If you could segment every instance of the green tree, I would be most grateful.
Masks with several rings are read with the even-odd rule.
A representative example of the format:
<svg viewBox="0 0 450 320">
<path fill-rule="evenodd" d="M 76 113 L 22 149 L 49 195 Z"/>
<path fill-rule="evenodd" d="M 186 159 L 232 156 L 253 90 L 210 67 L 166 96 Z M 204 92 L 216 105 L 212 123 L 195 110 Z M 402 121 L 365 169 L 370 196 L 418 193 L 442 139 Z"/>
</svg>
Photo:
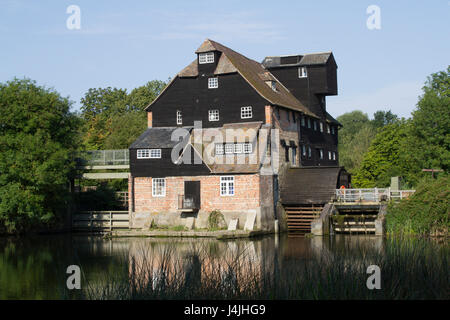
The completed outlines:
<svg viewBox="0 0 450 320">
<path fill-rule="evenodd" d="M 403 152 L 402 148 L 403 142 L 406 139 L 408 124 L 406 120 L 402 120 L 385 126 L 377 133 L 364 157 L 360 167 L 352 178 L 352 183 L 354 187 L 361 188 L 386 187 L 389 185 L 391 176 L 403 175 L 404 171 L 404 167 L 399 155 Z"/>
<path fill-rule="evenodd" d="M 338 148 L 340 165 L 344 166 L 351 173 L 355 172 L 359 167 L 364 155 L 369 147 L 372 140 L 375 135 L 375 131 L 367 115 L 361 111 L 352 111 L 354 112 L 345 113 L 336 119 L 344 126 L 339 131 L 339 141 Z"/>
<path fill-rule="evenodd" d="M 391 124 L 398 121 L 399 120 L 398 116 L 394 114 L 393 114 L 390 109 L 389 111 L 376 111 L 373 116 L 373 120 L 371 121 L 372 125 L 376 128 L 381 128 L 389 124 Z"/>
<path fill-rule="evenodd" d="M 0 85 L 0 228 L 7 232 L 22 232 L 30 229 L 49 226 L 60 221 L 66 211 L 68 203 L 68 185 L 75 166 L 72 160 L 72 154 L 76 145 L 76 133 L 79 123 L 78 118 L 70 112 L 71 104 L 68 99 L 60 96 L 55 90 L 36 85 L 36 81 L 15 79 Z"/>
<path fill-rule="evenodd" d="M 421 169 L 428 169 L 432 168 L 441 169 L 448 173 L 450 168 L 450 65 L 446 71 L 437 72 L 429 76 L 423 88 L 423 94 L 420 99 L 415 110 L 412 114 L 412 120 L 408 130 L 407 138 L 402 146 L 405 152 L 402 158 L 408 171 L 405 173 L 410 181 L 417 182 L 420 177 L 424 175 Z"/>
<path fill-rule="evenodd" d="M 126 90 L 108 87 L 104 88 L 90 89 L 81 100 L 82 105 L 81 110 L 81 116 L 84 121 L 84 126 L 81 132 L 84 148 L 92 150 L 128 148 L 131 143 L 143 132 L 146 126 L 146 113 L 144 109 L 148 104 L 152 102 L 163 89 L 167 83 L 159 80 L 153 80 L 144 85 L 133 90 L 128 94 Z"/>
</svg>

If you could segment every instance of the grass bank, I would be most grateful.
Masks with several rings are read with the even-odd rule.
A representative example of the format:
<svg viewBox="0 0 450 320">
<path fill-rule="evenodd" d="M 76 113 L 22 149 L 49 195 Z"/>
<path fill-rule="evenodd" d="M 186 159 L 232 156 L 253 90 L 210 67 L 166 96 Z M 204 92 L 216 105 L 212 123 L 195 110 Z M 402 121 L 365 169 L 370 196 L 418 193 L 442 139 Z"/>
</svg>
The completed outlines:
<svg viewBox="0 0 450 320">
<path fill-rule="evenodd" d="M 448 236 L 450 221 L 449 217 L 450 213 L 450 179 L 448 175 L 443 175 L 437 179 L 430 178 L 421 181 L 418 185 L 414 194 L 408 198 L 396 203 L 391 203 L 388 208 L 388 214 L 386 217 L 386 229 L 389 234 L 400 235 L 440 236 Z"/>
</svg>

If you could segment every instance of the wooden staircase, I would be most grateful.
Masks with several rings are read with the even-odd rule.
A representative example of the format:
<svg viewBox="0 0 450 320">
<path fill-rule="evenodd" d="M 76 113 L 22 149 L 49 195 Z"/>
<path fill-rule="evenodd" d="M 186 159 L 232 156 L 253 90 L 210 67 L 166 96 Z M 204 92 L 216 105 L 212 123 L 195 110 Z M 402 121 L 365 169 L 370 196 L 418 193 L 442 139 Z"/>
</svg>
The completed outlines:
<svg viewBox="0 0 450 320">
<path fill-rule="evenodd" d="M 287 223 L 288 232 L 288 236 L 303 235 L 311 232 L 311 222 L 315 219 L 319 217 L 321 212 L 323 208 L 323 205 L 312 205 L 304 204 L 306 205 L 285 206 L 285 210 Z"/>
</svg>

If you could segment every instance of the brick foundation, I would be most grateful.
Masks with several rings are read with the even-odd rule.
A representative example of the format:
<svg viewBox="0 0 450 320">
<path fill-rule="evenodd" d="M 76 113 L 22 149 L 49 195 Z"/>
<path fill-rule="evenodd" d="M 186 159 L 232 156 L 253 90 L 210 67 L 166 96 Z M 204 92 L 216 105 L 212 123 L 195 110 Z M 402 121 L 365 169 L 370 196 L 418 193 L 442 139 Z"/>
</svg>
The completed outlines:
<svg viewBox="0 0 450 320">
<path fill-rule="evenodd" d="M 255 229 L 270 229 L 274 222 L 265 221 L 272 216 L 266 212 L 271 207 L 263 204 L 263 217 L 261 213 L 261 190 L 265 185 L 259 174 L 234 175 L 235 196 L 220 196 L 220 175 L 173 177 L 166 177 L 166 197 L 152 197 L 152 177 L 134 177 L 134 195 L 132 195 L 133 182 L 129 182 L 130 202 L 130 207 L 135 208 L 131 214 L 131 227 L 136 228 L 148 228 L 153 220 L 157 225 L 184 225 L 187 218 L 192 217 L 196 220 L 194 224 L 196 228 L 206 228 L 209 213 L 214 210 L 220 210 L 228 226 L 230 220 L 235 218 L 239 219 L 238 228 L 242 229 L 249 214 L 256 214 Z M 200 181 L 200 195 L 201 201 L 199 213 L 181 213 L 178 209 L 178 196 L 184 193 L 184 181 Z M 134 207 L 131 202 L 134 197 Z"/>
</svg>

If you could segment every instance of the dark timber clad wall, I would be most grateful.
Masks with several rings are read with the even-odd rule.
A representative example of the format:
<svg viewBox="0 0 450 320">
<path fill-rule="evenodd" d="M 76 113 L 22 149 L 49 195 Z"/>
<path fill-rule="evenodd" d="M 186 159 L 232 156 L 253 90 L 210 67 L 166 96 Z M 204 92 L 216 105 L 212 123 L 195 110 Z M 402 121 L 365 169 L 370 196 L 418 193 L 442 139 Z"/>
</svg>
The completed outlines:
<svg viewBox="0 0 450 320">
<path fill-rule="evenodd" d="M 208 89 L 208 78 L 215 75 L 201 74 L 195 78 L 177 78 L 154 105 L 150 108 L 153 113 L 153 127 L 176 126 L 176 111 L 181 109 L 183 117 L 183 126 L 194 126 L 194 120 L 202 120 L 202 127 L 220 127 L 225 123 L 234 123 L 265 120 L 265 106 L 267 103 L 240 75 L 236 73 L 218 76 L 218 81 L 219 87 L 216 89 Z M 253 114 L 253 118 L 249 119 L 241 119 L 241 107 L 252 106 Z M 219 109 L 219 121 L 209 121 L 208 116 L 208 109 Z"/>
<path fill-rule="evenodd" d="M 187 176 L 206 175 L 210 172 L 206 165 L 202 163 L 200 164 L 182 164 L 178 165 L 173 163 L 171 159 L 171 155 L 172 149 L 161 149 L 161 159 L 137 159 L 137 149 L 130 149 L 130 169 L 134 177 L 156 177 L 179 176 Z M 193 157 L 198 154 L 191 152 L 191 163 L 194 163 Z"/>
</svg>

